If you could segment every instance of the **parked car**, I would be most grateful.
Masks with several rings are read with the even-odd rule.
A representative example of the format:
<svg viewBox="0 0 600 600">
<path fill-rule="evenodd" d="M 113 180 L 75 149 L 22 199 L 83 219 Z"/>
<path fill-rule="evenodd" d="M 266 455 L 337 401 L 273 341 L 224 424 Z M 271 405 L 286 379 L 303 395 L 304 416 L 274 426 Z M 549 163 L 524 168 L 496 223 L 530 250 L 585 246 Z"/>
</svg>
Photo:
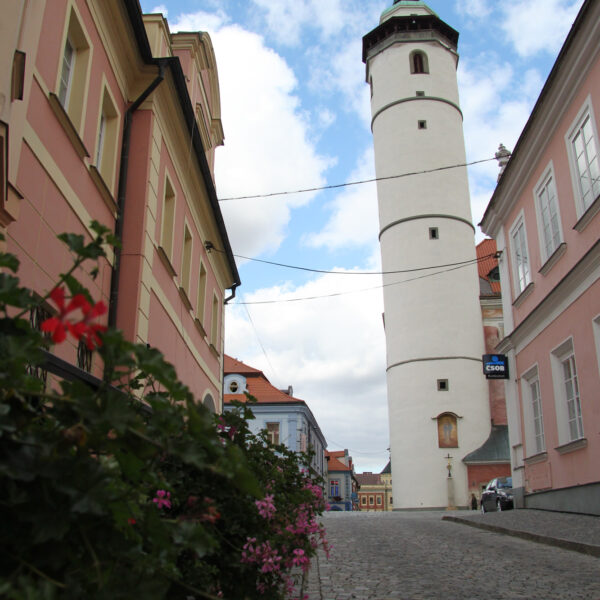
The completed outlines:
<svg viewBox="0 0 600 600">
<path fill-rule="evenodd" d="M 487 485 L 481 496 L 481 513 L 492 511 L 500 511 L 514 508 L 512 488 L 512 477 L 499 477 L 491 480 Z"/>
</svg>

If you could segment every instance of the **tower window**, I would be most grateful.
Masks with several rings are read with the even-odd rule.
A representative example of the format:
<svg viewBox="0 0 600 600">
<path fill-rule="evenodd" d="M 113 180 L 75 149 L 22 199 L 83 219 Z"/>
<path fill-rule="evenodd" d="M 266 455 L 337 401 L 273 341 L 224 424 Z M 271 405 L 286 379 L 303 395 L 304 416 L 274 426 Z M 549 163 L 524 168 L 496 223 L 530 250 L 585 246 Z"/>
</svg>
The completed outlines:
<svg viewBox="0 0 600 600">
<path fill-rule="evenodd" d="M 410 53 L 410 68 L 411 74 L 428 74 L 429 72 L 428 59 L 426 54 L 423 51 L 417 50 Z"/>
<path fill-rule="evenodd" d="M 423 91 L 416 91 L 416 95 L 417 97 L 421 97 L 425 96 L 425 92 Z"/>
<path fill-rule="evenodd" d="M 418 129 L 427 129 L 427 121 L 425 120 L 419 120 L 418 123 Z"/>
<path fill-rule="evenodd" d="M 449 389 L 449 384 L 448 379 L 438 379 L 437 382 L 437 387 L 438 391 L 448 391 Z"/>
<path fill-rule="evenodd" d="M 433 240 L 435 240 L 439 239 L 439 232 L 437 227 L 430 227 L 429 230 L 429 238 Z"/>
</svg>

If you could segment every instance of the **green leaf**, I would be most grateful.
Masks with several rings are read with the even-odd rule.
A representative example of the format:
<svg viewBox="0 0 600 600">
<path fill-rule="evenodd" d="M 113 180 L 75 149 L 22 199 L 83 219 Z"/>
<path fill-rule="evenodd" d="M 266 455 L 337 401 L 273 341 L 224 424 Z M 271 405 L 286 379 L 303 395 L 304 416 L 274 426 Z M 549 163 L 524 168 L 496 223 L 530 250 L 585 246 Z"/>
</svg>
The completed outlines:
<svg viewBox="0 0 600 600">
<path fill-rule="evenodd" d="M 0 252 L 0 268 L 4 267 L 10 270 L 15 273 L 17 272 L 20 263 L 17 257 L 11 254 L 7 253 Z"/>
</svg>

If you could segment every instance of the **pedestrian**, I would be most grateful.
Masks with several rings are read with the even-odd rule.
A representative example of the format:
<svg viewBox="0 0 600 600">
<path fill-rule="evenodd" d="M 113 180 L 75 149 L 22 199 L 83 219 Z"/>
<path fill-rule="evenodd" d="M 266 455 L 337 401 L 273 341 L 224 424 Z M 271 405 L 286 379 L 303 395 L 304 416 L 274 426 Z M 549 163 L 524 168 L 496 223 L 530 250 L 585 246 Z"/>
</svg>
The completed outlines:
<svg viewBox="0 0 600 600">
<path fill-rule="evenodd" d="M 472 493 L 471 496 L 471 510 L 477 510 L 478 502 L 476 497 L 474 493 Z"/>
</svg>

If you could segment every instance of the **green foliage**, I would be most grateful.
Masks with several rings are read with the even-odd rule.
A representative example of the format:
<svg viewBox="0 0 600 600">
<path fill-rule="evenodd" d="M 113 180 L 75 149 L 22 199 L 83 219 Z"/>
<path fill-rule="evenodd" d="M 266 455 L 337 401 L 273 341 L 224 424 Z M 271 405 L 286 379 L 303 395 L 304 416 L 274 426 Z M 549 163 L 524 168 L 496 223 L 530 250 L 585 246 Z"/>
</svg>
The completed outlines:
<svg viewBox="0 0 600 600">
<path fill-rule="evenodd" d="M 105 367 L 105 384 L 96 390 L 82 382 L 61 380 L 45 387 L 35 374 L 43 367 L 43 349 L 50 343 L 23 316 L 40 299 L 21 285 L 16 275 L 19 261 L 9 254 L 0 252 L 0 383 L 0 555 L 0 597 L 12 600 L 171 598 L 283 599 L 291 593 L 290 572 L 307 564 L 297 557 L 313 556 L 320 530 L 313 519 L 324 507 L 318 492 L 301 467 L 311 459 L 268 444 L 265 433 L 255 437 L 247 426 L 252 414 L 248 404 L 240 404 L 236 411 L 217 417 L 195 402 L 188 388 L 177 379 L 176 372 L 157 350 L 125 340 L 119 331 L 105 330 L 98 353 Z M 60 236 L 74 255 L 74 265 L 58 284 L 68 286 L 71 295 L 87 293 L 72 275 L 83 262 L 104 256 L 104 245 L 116 242 L 108 230 L 98 223 L 91 224 L 97 237 L 87 244 L 83 236 L 68 234 Z M 249 539 L 277 549 L 280 567 L 275 572 L 265 571 L 265 563 L 249 552 Z M 266 518 L 264 506 L 274 507 Z"/>
</svg>

